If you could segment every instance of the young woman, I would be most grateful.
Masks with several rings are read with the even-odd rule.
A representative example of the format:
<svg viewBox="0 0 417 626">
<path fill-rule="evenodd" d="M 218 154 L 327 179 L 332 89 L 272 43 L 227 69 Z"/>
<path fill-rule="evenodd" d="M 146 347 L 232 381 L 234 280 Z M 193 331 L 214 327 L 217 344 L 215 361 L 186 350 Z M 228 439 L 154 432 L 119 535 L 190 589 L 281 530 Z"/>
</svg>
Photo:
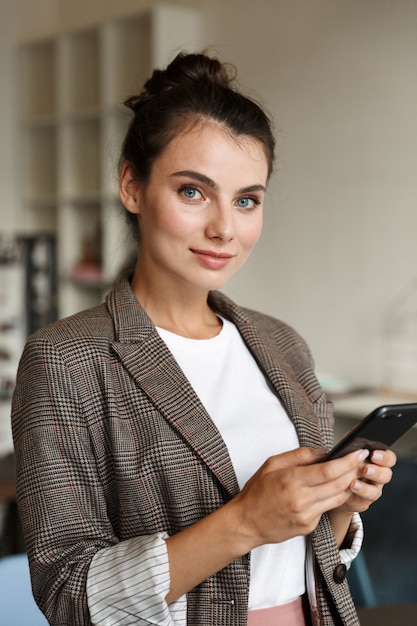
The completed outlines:
<svg viewBox="0 0 417 626">
<path fill-rule="evenodd" d="M 20 364 L 13 408 L 13 423 L 18 476 L 18 498 L 30 563 L 35 597 L 51 624 L 111 626 L 133 624 L 206 626 L 358 624 L 345 572 L 360 547 L 362 530 L 358 513 L 367 509 L 390 479 L 394 453 L 358 451 L 336 461 L 317 463 L 332 440 L 332 411 L 315 377 L 310 350 L 294 330 L 274 318 L 237 306 L 218 291 L 245 263 L 261 233 L 264 196 L 273 165 L 274 141 L 267 116 L 257 104 L 236 91 L 224 65 L 208 56 L 180 54 L 164 71 L 156 70 L 140 94 L 126 103 L 135 112 L 123 146 L 120 170 L 120 196 L 138 236 L 138 258 L 133 274 L 121 277 L 104 304 L 44 328 L 29 339 Z"/>
</svg>

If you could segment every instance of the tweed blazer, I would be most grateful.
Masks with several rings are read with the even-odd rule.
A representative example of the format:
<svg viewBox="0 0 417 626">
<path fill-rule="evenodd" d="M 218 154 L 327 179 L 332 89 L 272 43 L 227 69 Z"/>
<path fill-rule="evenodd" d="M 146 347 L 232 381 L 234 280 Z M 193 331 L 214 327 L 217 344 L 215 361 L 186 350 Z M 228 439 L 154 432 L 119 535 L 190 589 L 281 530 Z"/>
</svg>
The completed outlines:
<svg viewBox="0 0 417 626">
<path fill-rule="evenodd" d="M 52 625 L 84 626 L 90 624 L 86 593 L 86 580 L 91 559 L 99 550 L 136 537 L 164 531 L 171 535 L 202 518 L 235 496 L 239 489 L 225 443 L 190 384 L 132 292 L 127 277 L 122 277 L 101 305 L 52 324 L 29 338 L 20 362 L 12 411 L 12 421 L 16 455 L 18 501 L 29 558 L 35 598 Z M 289 326 L 269 316 L 239 307 L 219 292 L 212 292 L 208 298 L 212 309 L 233 322 L 295 425 L 301 446 L 331 446 L 333 427 L 331 409 L 315 376 L 311 355 L 304 341 Z M 250 555 L 244 555 L 187 594 L 187 626 L 246 626 Z M 335 576 L 341 558 L 326 514 L 311 537 L 315 562 L 319 610 L 313 617 L 314 624 L 355 626 L 358 622 L 346 579 Z"/>
</svg>

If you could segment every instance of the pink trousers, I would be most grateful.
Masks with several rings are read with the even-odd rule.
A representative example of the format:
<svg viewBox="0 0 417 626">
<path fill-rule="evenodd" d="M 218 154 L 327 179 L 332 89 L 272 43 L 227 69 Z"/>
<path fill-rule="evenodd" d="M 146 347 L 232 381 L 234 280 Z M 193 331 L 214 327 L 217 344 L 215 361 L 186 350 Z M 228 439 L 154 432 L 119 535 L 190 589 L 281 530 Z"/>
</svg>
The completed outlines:
<svg viewBox="0 0 417 626">
<path fill-rule="evenodd" d="M 248 612 L 248 617 L 247 626 L 306 626 L 307 624 L 304 613 L 303 606 L 303 601 L 301 597 L 286 604 L 270 608 L 252 610 Z"/>
</svg>

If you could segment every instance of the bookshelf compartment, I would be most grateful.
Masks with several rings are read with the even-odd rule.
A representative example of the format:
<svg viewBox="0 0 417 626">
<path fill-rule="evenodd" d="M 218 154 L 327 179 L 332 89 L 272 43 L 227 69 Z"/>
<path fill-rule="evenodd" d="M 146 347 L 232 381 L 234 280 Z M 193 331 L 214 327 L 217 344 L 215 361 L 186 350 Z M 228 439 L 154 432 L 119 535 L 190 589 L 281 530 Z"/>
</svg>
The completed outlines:
<svg viewBox="0 0 417 626">
<path fill-rule="evenodd" d="M 73 34 L 67 34 L 63 36 L 58 45 L 58 66 L 63 69 L 59 74 L 57 87 L 58 97 L 58 110 L 61 115 L 89 114 L 98 112 L 100 104 L 100 55 L 99 32 L 94 29 Z"/>
<path fill-rule="evenodd" d="M 92 270 L 97 278 L 99 267 L 101 273 L 101 209 L 100 204 L 68 203 L 61 207 L 59 225 L 60 230 L 66 233 L 65 238 L 60 242 L 59 255 L 60 272 L 62 276 L 82 279 L 83 270 L 86 277 L 88 269 L 91 276 Z"/>
<path fill-rule="evenodd" d="M 55 116 L 56 112 L 56 87 L 55 83 L 56 69 L 55 41 L 51 40 L 46 40 L 38 43 L 30 44 L 22 48 L 20 52 L 20 63 L 22 82 L 22 114 L 25 121 L 48 119 Z"/>
<path fill-rule="evenodd" d="M 101 147 L 100 123 L 98 119 L 70 122 L 65 122 L 60 130 L 60 148 L 59 193 L 65 198 L 82 200 L 86 198 L 90 200 L 95 199 L 100 195 L 101 181 L 100 163 Z"/>
<path fill-rule="evenodd" d="M 95 285 L 81 284 L 66 279 L 61 281 L 58 297 L 59 318 L 68 316 L 87 308 L 93 307 L 103 300 L 106 290 L 100 285 Z"/>
<path fill-rule="evenodd" d="M 24 177 L 25 183 L 25 198 L 27 202 L 37 205 L 47 205 L 56 200 L 57 186 L 57 152 L 56 129 L 54 125 L 41 125 L 28 128 L 24 136 L 23 151 Z"/>
<path fill-rule="evenodd" d="M 115 107 L 119 107 L 126 98 L 137 92 L 147 78 L 151 67 L 152 59 L 151 14 L 145 14 L 134 19 L 119 20 L 106 25 L 103 31 L 103 63 L 106 69 L 103 73 L 102 94 L 102 101 L 106 111 Z"/>
</svg>

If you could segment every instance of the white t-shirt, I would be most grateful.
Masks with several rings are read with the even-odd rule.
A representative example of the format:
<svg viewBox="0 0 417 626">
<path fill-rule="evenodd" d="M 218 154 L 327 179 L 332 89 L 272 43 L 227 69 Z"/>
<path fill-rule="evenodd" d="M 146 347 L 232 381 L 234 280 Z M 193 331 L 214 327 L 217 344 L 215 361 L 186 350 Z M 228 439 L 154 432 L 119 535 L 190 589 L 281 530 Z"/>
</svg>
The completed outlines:
<svg viewBox="0 0 417 626">
<path fill-rule="evenodd" d="M 299 447 L 299 441 L 294 427 L 276 395 L 271 391 L 265 378 L 234 325 L 223 318 L 223 327 L 218 335 L 210 339 L 196 340 L 183 337 L 160 328 L 157 329 L 161 337 L 165 341 L 219 430 L 226 444 L 241 489 L 268 457 Z M 265 608 L 286 603 L 305 593 L 305 560 L 306 542 L 304 537 L 296 537 L 278 544 L 270 544 L 254 549 L 251 556 L 251 576 L 249 600 L 249 609 Z"/>
</svg>

